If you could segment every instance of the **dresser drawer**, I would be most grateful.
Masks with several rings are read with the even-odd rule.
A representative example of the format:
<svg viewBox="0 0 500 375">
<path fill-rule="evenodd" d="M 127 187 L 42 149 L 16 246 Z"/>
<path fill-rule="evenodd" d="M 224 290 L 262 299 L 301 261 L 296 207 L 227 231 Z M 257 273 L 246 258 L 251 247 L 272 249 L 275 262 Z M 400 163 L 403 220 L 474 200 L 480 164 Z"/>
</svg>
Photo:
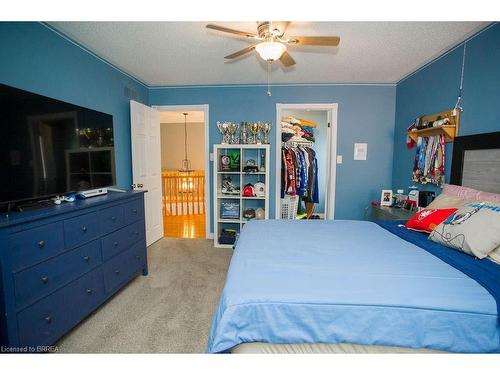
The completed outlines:
<svg viewBox="0 0 500 375">
<path fill-rule="evenodd" d="M 98 268 L 26 309 L 18 313 L 19 342 L 21 346 L 30 345 L 28 346 L 48 345 L 52 344 L 66 332 L 74 326 L 100 304 L 104 298 L 104 288 L 102 274 L 102 270 Z"/>
<path fill-rule="evenodd" d="M 64 250 L 63 227 L 62 222 L 57 222 L 13 234 L 8 240 L 11 244 L 12 270 L 17 271 L 22 268 L 30 266 L 57 254 Z"/>
<path fill-rule="evenodd" d="M 130 247 L 130 245 L 134 243 L 143 238 L 144 238 L 145 234 L 144 221 L 139 221 L 120 229 L 102 238 L 102 256 L 104 261 L 111 258 L 117 254 L 122 252 Z"/>
<path fill-rule="evenodd" d="M 99 225 L 99 220 L 96 213 L 90 213 L 70 219 L 64 221 L 64 235 L 66 247 L 70 248 L 89 241 L 98 236 L 100 232 Z"/>
<path fill-rule="evenodd" d="M 136 199 L 131 202 L 127 203 L 124 207 L 124 215 L 125 223 L 128 224 L 132 223 L 139 220 L 144 219 L 144 213 L 143 200 Z"/>
<path fill-rule="evenodd" d="M 143 242 L 139 242 L 134 245 L 130 249 L 115 257 L 103 265 L 104 273 L 104 282 L 107 293 L 116 291 L 121 285 L 127 281 L 137 272 L 145 266 L 146 260 L 145 245 Z"/>
<path fill-rule="evenodd" d="M 26 305 L 50 293 L 73 280 L 101 263 L 100 242 L 96 240 L 73 250 L 39 264 L 14 275 L 14 280 L 16 300 L 16 305 L 18 308 Z"/>
<path fill-rule="evenodd" d="M 107 234 L 116 230 L 124 226 L 125 224 L 125 220 L 124 216 L 126 204 L 121 204 L 116 206 L 110 207 L 99 211 L 99 219 L 101 230 L 101 234 Z"/>
</svg>

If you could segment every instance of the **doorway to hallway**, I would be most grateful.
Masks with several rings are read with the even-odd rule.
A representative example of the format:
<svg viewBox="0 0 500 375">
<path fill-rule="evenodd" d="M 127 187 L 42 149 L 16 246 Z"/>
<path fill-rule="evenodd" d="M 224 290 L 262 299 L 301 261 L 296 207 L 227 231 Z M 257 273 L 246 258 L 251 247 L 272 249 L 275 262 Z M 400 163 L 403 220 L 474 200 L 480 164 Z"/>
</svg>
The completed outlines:
<svg viewBox="0 0 500 375">
<path fill-rule="evenodd" d="M 205 139 L 205 120 L 203 111 L 161 111 L 160 116 L 162 182 L 162 205 L 164 232 L 164 236 L 180 238 L 206 238 L 206 221 L 207 211 L 205 174 L 206 156 L 204 151 Z"/>
</svg>

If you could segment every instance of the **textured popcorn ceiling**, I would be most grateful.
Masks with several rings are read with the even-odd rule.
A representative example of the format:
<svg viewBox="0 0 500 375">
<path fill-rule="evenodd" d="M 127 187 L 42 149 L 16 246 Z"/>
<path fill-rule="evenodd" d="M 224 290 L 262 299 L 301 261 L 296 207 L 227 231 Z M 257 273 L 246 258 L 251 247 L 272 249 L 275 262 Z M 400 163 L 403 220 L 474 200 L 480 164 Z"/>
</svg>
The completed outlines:
<svg viewBox="0 0 500 375">
<path fill-rule="evenodd" d="M 251 41 L 208 29 L 200 22 L 51 22 L 51 26 L 114 65 L 148 85 L 155 86 L 223 84 L 255 84 L 266 83 L 266 64 L 253 52 L 236 61 L 225 62 L 223 57 L 249 45 Z M 342 38 L 339 47 L 290 47 L 289 51 L 298 64 L 285 70 L 280 64 L 273 64 L 272 83 L 394 83 L 484 27 L 488 24 L 480 22 L 295 22 L 289 26 L 286 35 L 338 35 Z M 256 32 L 256 22 L 213 22 L 221 25 L 245 31 Z"/>
</svg>

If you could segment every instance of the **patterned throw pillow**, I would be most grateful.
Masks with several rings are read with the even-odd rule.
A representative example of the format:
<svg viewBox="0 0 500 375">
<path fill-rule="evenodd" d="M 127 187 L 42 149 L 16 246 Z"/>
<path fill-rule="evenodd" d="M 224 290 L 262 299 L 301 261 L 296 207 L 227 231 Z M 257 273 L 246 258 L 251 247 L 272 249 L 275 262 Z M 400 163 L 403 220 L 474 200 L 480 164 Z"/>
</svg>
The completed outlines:
<svg viewBox="0 0 500 375">
<path fill-rule="evenodd" d="M 430 233 L 429 239 L 433 241 L 456 249 L 481 259 L 485 257 L 500 245 L 500 204 L 489 202 L 473 202 L 464 206 L 449 217 Z"/>
<path fill-rule="evenodd" d="M 418 212 L 410 219 L 405 223 L 406 228 L 418 231 L 430 233 L 440 224 L 448 218 L 452 214 L 457 211 L 457 208 L 433 209 L 426 208 Z"/>
</svg>

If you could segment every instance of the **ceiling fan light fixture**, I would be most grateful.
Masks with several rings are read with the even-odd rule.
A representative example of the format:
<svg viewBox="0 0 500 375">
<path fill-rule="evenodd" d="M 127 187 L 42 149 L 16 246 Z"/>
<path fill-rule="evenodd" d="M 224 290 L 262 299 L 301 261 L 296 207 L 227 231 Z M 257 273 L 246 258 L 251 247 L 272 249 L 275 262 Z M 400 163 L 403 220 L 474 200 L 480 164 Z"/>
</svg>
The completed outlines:
<svg viewBox="0 0 500 375">
<path fill-rule="evenodd" d="M 271 41 L 266 42 L 262 42 L 256 45 L 255 48 L 258 53 L 261 57 L 263 59 L 267 61 L 273 61 L 278 60 L 281 56 L 286 50 L 286 46 L 279 42 Z"/>
</svg>

